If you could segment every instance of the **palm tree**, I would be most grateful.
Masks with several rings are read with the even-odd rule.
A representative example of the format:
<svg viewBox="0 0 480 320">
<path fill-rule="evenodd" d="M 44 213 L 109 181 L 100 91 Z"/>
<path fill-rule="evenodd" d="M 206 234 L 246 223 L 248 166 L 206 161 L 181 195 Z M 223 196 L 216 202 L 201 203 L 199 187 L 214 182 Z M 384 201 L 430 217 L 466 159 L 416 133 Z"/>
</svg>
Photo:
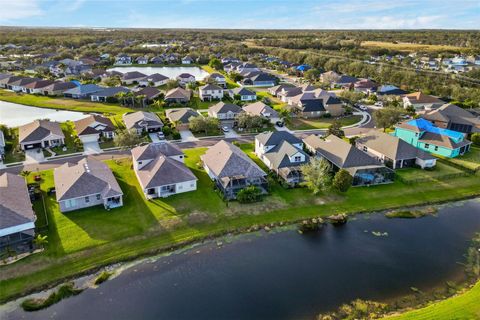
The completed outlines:
<svg viewBox="0 0 480 320">
<path fill-rule="evenodd" d="M 138 96 L 134 96 L 134 98 L 138 103 L 142 105 L 142 107 L 145 107 L 146 97 L 146 95 L 136 95 Z"/>
<path fill-rule="evenodd" d="M 155 100 L 152 104 L 152 106 L 158 108 L 156 107 L 161 108 L 162 106 L 162 101 L 159 99 Z"/>
<path fill-rule="evenodd" d="M 48 236 L 46 235 L 42 236 L 41 234 L 37 234 L 33 241 L 34 243 L 37 247 L 41 247 L 43 248 L 48 242 L 47 238 Z"/>
<path fill-rule="evenodd" d="M 125 102 L 126 94 L 125 92 L 120 92 L 116 94 L 115 93 L 115 97 L 120 101 L 123 106 L 125 106 Z"/>
<path fill-rule="evenodd" d="M 27 181 L 28 177 L 31 173 L 31 171 L 26 170 L 22 170 L 20 174 L 23 178 L 24 176 L 25 181 Z"/>
</svg>

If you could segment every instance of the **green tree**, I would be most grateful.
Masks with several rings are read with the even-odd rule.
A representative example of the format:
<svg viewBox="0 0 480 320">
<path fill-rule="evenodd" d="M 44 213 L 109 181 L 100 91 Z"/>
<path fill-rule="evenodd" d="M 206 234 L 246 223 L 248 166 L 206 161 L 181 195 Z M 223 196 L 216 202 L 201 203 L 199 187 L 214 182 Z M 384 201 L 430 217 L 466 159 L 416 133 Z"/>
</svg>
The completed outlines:
<svg viewBox="0 0 480 320">
<path fill-rule="evenodd" d="M 387 127 L 388 128 L 399 122 L 401 118 L 402 112 L 399 110 L 395 108 L 382 108 L 384 109 L 379 109 L 374 112 L 373 114 L 373 118 L 375 122 L 377 127 L 379 127 L 383 128 L 384 133 L 385 132 Z"/>
<path fill-rule="evenodd" d="M 322 191 L 327 191 L 330 189 L 332 180 L 330 174 L 331 166 L 326 160 L 317 158 L 313 158 L 309 163 L 305 164 L 300 167 L 304 179 L 304 183 L 315 195 Z"/>
<path fill-rule="evenodd" d="M 220 70 L 219 71 L 223 70 L 223 65 L 219 59 L 217 58 L 213 58 L 209 61 L 208 65 L 216 70 Z"/>
<path fill-rule="evenodd" d="M 304 78 L 311 81 L 316 81 L 319 77 L 321 73 L 320 70 L 313 68 L 311 69 L 310 69 L 305 72 L 304 73 Z"/>
<path fill-rule="evenodd" d="M 129 149 L 134 147 L 140 144 L 144 140 L 137 133 L 134 129 L 130 130 L 131 131 L 125 129 L 118 131 L 114 138 L 114 144 L 118 147 L 122 148 L 123 149 Z"/>
<path fill-rule="evenodd" d="M 334 120 L 330 126 L 328 128 L 327 134 L 330 135 L 334 135 L 340 138 L 343 138 L 345 135 L 344 131 L 342 129 L 342 125 L 338 120 Z"/>
<path fill-rule="evenodd" d="M 47 235 L 45 235 L 37 234 L 33 241 L 36 246 L 39 247 L 44 247 L 47 243 L 48 245 Z"/>
<path fill-rule="evenodd" d="M 22 170 L 20 174 L 23 178 L 24 176 L 25 181 L 28 181 L 28 178 L 31 173 L 31 171 L 26 170 Z"/>
<path fill-rule="evenodd" d="M 241 190 L 237 193 L 237 200 L 241 203 L 251 203 L 259 201 L 261 198 L 261 190 L 257 187 L 253 185 L 246 187 Z"/>
<path fill-rule="evenodd" d="M 166 84 L 166 87 L 167 91 L 178 87 L 179 85 L 179 81 L 177 80 L 168 80 Z"/>
<path fill-rule="evenodd" d="M 353 180 L 353 178 L 347 170 L 343 169 L 340 169 L 335 175 L 332 183 L 333 187 L 341 192 L 346 192 L 351 187 Z"/>
<path fill-rule="evenodd" d="M 480 146 L 480 133 L 473 133 L 471 137 L 471 140 L 474 145 L 479 146 Z"/>
</svg>

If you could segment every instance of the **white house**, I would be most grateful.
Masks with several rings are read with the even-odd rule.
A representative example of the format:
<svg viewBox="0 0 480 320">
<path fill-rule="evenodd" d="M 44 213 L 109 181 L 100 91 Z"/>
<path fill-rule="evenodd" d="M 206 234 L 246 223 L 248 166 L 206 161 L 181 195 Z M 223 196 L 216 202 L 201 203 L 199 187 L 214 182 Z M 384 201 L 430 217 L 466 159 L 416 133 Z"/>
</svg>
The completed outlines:
<svg viewBox="0 0 480 320">
<path fill-rule="evenodd" d="M 238 95 L 241 101 L 255 101 L 257 97 L 255 92 L 247 89 L 243 87 L 239 87 L 241 88 L 235 88 L 233 91 L 234 95 L 236 96 Z"/>
<path fill-rule="evenodd" d="M 179 75 L 178 75 L 176 79 L 179 81 L 180 85 L 184 86 L 185 85 L 189 83 L 195 83 L 196 81 L 195 77 L 192 75 L 187 73 L 183 73 Z"/>
<path fill-rule="evenodd" d="M 199 96 L 200 100 L 205 101 L 219 100 L 223 99 L 224 95 L 224 90 L 220 87 L 216 85 L 212 84 L 207 84 L 199 88 Z"/>
<path fill-rule="evenodd" d="M 241 112 L 243 112 L 242 108 L 237 105 L 229 103 L 220 102 L 208 108 L 208 116 L 216 118 L 222 120 L 232 120 L 236 118 Z"/>
<path fill-rule="evenodd" d="M 58 122 L 52 122 L 48 120 L 35 120 L 35 121 L 19 127 L 19 143 L 22 150 L 60 146 L 64 144 L 65 137 L 62 131 Z"/>
</svg>

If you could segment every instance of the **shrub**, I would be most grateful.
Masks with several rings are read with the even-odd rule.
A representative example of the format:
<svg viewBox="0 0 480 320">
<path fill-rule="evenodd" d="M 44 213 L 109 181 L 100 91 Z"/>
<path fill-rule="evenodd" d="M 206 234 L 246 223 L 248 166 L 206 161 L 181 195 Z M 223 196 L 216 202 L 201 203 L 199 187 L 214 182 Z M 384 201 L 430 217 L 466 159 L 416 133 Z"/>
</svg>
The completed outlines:
<svg viewBox="0 0 480 320">
<path fill-rule="evenodd" d="M 479 146 L 480 146 L 480 133 L 473 133 L 471 137 L 471 140 L 474 145 Z"/>
<path fill-rule="evenodd" d="M 179 132 L 175 130 L 172 132 L 172 139 L 177 140 L 181 139 L 181 136 Z"/>
<path fill-rule="evenodd" d="M 26 311 L 35 311 L 43 309 L 48 307 L 62 300 L 71 296 L 77 295 L 83 291 L 80 289 L 76 289 L 73 283 L 69 283 L 61 286 L 57 291 L 52 293 L 45 299 L 36 299 L 32 298 L 24 300 L 21 304 L 21 307 Z"/>
<path fill-rule="evenodd" d="M 113 274 L 112 272 L 104 271 L 95 279 L 94 284 L 97 285 L 98 285 L 108 280 Z"/>
<path fill-rule="evenodd" d="M 335 188 L 341 192 L 346 192 L 351 186 L 353 181 L 353 177 L 351 176 L 349 172 L 344 169 L 340 169 L 335 175 L 333 180 L 333 184 L 334 188 Z"/>
<path fill-rule="evenodd" d="M 238 192 L 237 196 L 237 200 L 241 203 L 251 203 L 259 201 L 261 197 L 261 191 L 258 187 L 254 186 L 248 186 Z"/>
</svg>

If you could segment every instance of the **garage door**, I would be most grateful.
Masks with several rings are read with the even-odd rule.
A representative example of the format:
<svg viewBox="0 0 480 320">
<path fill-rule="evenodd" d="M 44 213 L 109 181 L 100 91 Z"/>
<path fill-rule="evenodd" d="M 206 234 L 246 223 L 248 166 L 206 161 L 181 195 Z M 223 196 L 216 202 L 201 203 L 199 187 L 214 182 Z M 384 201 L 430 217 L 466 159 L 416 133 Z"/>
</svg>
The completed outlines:
<svg viewBox="0 0 480 320">
<path fill-rule="evenodd" d="M 85 136 L 81 136 L 80 139 L 82 142 L 83 143 L 95 142 L 98 141 L 98 135 L 83 135 Z"/>
<path fill-rule="evenodd" d="M 42 147 L 41 143 L 35 143 L 33 144 L 26 144 L 25 146 L 25 150 L 33 149 L 36 148 L 40 148 Z"/>
</svg>

